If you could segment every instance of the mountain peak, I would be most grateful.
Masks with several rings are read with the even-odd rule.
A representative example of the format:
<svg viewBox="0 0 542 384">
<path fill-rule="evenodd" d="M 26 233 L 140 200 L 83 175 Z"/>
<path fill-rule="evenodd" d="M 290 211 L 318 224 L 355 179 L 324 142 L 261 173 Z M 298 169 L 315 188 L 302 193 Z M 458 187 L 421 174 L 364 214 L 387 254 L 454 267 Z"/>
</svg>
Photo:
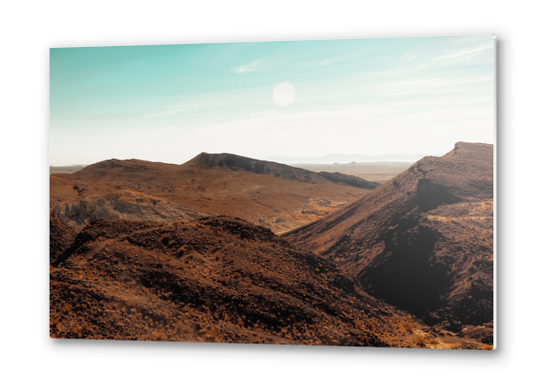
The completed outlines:
<svg viewBox="0 0 542 384">
<path fill-rule="evenodd" d="M 374 189 L 380 185 L 354 176 L 339 173 L 319 172 L 319 173 L 275 162 L 254 159 L 229 153 L 221 153 L 213 154 L 202 152 L 187 163 L 191 165 L 209 168 L 221 168 L 234 171 L 245 171 L 257 174 L 266 174 L 288 180 L 315 184 L 318 183 L 331 183 L 347 185 L 359 188 L 368 189 Z"/>
<path fill-rule="evenodd" d="M 491 157 L 493 152 L 493 145 L 489 144 L 481 143 L 461 142 L 457 142 L 452 150 L 442 157 L 445 158 L 449 158 L 453 156 L 459 156 L 467 158 L 480 159 L 486 159 Z"/>
<path fill-rule="evenodd" d="M 356 278 L 375 295 L 400 308 L 405 309 L 433 324 L 451 319 L 470 324 L 481 324 L 491 320 L 492 316 L 493 178 L 493 146 L 486 144 L 458 142 L 452 151 L 441 157 L 428 156 L 415 163 L 407 170 L 361 199 L 315 222 L 289 232 L 285 236 L 291 243 L 324 255 L 331 259 L 340 259 L 344 269 L 349 275 Z M 465 311 L 465 303 L 470 303 L 469 311 Z"/>
</svg>

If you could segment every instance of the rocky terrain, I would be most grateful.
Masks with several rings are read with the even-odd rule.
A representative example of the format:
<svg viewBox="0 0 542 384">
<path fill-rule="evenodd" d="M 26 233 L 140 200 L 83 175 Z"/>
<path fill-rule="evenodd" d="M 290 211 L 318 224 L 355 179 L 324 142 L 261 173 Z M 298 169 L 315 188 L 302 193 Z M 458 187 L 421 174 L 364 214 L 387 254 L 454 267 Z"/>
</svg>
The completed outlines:
<svg viewBox="0 0 542 384">
<path fill-rule="evenodd" d="M 226 154 L 214 155 L 202 154 L 182 166 L 133 160 L 111 160 L 91 165 L 73 174 L 51 174 L 50 271 L 50 331 L 53 338 L 73 338 L 365 346 L 428 348 L 493 349 L 493 210 L 492 145 L 459 143 L 445 157 L 426 157 L 392 180 L 373 190 L 358 187 L 365 181 L 342 174 L 318 173 Z M 281 236 L 276 235 L 290 228 L 297 228 Z"/>
<path fill-rule="evenodd" d="M 313 221 L 364 196 L 379 185 L 354 176 L 337 173 L 321 174 L 275 163 L 250 159 L 228 154 L 213 155 L 201 154 L 189 162 L 179 165 L 133 160 L 109 160 L 94 164 L 72 174 L 53 174 L 50 178 L 51 191 L 50 202 L 54 217 L 72 225 L 81 226 L 89 221 L 79 218 L 75 220 L 68 218 L 75 211 L 80 211 L 87 219 L 136 218 L 153 220 L 152 216 L 159 216 L 158 210 L 167 210 L 162 220 L 167 220 L 184 210 L 187 215 L 190 211 L 209 216 L 223 214 L 240 218 L 269 228 L 276 233 L 282 233 Z M 137 212 L 139 204 L 133 205 L 135 193 L 142 202 L 141 212 Z M 150 211 L 149 203 L 156 200 L 159 204 Z"/>
<path fill-rule="evenodd" d="M 403 335 L 405 345 L 415 346 L 416 338 L 402 325 L 407 322 L 413 329 L 421 327 L 407 315 L 365 294 L 356 283 L 341 275 L 333 264 L 310 253 L 296 249 L 267 229 L 236 219 L 219 217 L 183 223 L 166 224 L 103 220 L 95 222 L 79 233 L 70 246 L 55 237 L 50 238 L 53 249 L 65 249 L 62 253 L 52 253 L 51 272 L 51 333 L 52 337 L 120 339 L 333 345 L 391 346 L 390 341 Z M 57 232 L 59 222 L 52 222 L 52 232 Z M 419 334 L 430 340 L 430 335 L 419 330 Z"/>
<path fill-rule="evenodd" d="M 467 326 L 485 328 L 478 333 L 492 334 L 493 304 L 493 146 L 484 144 L 458 143 L 452 151 L 441 157 L 426 157 L 361 200 L 318 221 L 286 234 L 286 239 L 304 249 L 310 250 L 336 262 L 345 274 L 361 283 L 368 292 L 423 319 L 426 324 L 443 327 L 456 332 Z"/>
<path fill-rule="evenodd" d="M 113 220 L 120 219 L 134 221 L 151 221 L 163 223 L 173 222 L 179 220 L 192 220 L 204 217 L 206 215 L 191 210 L 180 205 L 161 198 L 127 190 L 120 190 L 103 196 L 87 195 L 77 199 L 56 205 L 51 211 L 51 215 L 77 231 L 83 230 L 84 226 L 94 221 L 105 219 Z"/>
</svg>

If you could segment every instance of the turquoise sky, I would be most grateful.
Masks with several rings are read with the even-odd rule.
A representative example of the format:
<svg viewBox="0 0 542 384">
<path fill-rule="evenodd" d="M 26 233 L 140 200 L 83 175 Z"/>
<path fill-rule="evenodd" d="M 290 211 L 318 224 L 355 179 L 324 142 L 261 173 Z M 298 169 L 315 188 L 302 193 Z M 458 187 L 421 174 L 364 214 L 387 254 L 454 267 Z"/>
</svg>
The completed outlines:
<svg viewBox="0 0 542 384">
<path fill-rule="evenodd" d="M 475 36 L 398 38 L 277 42 L 74 48 L 52 48 L 50 54 L 50 165 L 88 164 L 111 158 L 133 158 L 182 164 L 200 152 L 229 152 L 257 158 L 279 155 L 301 157 L 331 154 L 440 154 L 451 150 L 456 141 L 494 142 L 494 38 L 490 35 Z M 287 106 L 280 106 L 272 100 L 274 87 L 285 80 L 295 87 L 295 100 Z"/>
</svg>

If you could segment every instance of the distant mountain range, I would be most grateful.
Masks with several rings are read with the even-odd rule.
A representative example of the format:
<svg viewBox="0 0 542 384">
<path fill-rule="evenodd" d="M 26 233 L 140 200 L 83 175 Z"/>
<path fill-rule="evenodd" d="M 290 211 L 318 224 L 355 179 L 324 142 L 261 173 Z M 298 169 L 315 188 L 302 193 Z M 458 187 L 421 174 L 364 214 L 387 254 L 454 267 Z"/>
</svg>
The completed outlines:
<svg viewBox="0 0 542 384">
<path fill-rule="evenodd" d="M 413 154 L 409 155 L 403 154 L 374 155 L 375 156 L 356 154 L 330 154 L 320 157 L 300 157 L 278 156 L 274 156 L 264 157 L 265 160 L 273 161 L 286 164 L 330 164 L 337 163 L 341 164 L 355 162 L 366 162 L 389 161 L 398 161 L 415 162 L 428 155 L 425 154 Z"/>
<path fill-rule="evenodd" d="M 70 165 L 68 166 L 50 166 L 50 174 L 57 173 L 73 173 L 78 171 L 82 169 L 88 165 Z"/>
<path fill-rule="evenodd" d="M 343 164 L 355 162 L 415 162 L 428 155 L 425 154 L 413 154 L 409 155 L 403 154 L 373 155 L 375 156 L 356 154 L 330 154 L 320 157 L 306 157 L 274 156 L 262 157 L 262 160 L 291 165 L 300 164 L 332 164 L 334 163 Z M 50 166 L 50 174 L 57 173 L 73 173 L 79 171 L 88 165 L 78 164 L 77 165 L 55 166 Z M 440 156 L 443 154 L 438 154 L 434 156 Z M 201 157 L 200 153 L 197 157 Z M 243 157 L 241 156 L 234 155 L 238 157 Z"/>
</svg>

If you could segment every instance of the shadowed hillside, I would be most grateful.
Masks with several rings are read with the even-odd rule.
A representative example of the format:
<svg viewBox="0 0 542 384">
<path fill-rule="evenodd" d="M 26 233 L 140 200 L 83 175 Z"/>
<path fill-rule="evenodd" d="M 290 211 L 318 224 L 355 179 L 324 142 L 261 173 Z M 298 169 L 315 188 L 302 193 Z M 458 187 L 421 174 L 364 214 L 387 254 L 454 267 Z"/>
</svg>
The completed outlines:
<svg viewBox="0 0 542 384">
<path fill-rule="evenodd" d="M 440 324 L 456 331 L 467 325 L 480 326 L 493 320 L 493 145 L 459 142 L 449 154 L 439 157 L 426 157 L 361 200 L 318 221 L 286 234 L 285 238 L 303 248 L 311 250 L 337 262 L 345 273 L 361 282 L 373 294 L 424 319 L 427 324 Z"/>
<path fill-rule="evenodd" d="M 343 276 L 333 264 L 311 253 L 294 248 L 267 229 L 236 219 L 220 217 L 170 225 L 149 222 L 99 221 L 87 226 L 63 252 L 51 261 L 51 337 L 114 339 L 334 345 L 395 346 L 414 347 L 439 345 L 438 336 L 427 333 L 419 323 L 405 314 L 365 294 L 355 282 Z M 462 340 L 452 337 L 454 343 L 442 345 L 455 348 Z M 52 238 L 54 249 L 60 247 Z M 479 345 L 471 341 L 472 348 Z M 59 224 L 53 221 L 52 228 Z"/>
</svg>

